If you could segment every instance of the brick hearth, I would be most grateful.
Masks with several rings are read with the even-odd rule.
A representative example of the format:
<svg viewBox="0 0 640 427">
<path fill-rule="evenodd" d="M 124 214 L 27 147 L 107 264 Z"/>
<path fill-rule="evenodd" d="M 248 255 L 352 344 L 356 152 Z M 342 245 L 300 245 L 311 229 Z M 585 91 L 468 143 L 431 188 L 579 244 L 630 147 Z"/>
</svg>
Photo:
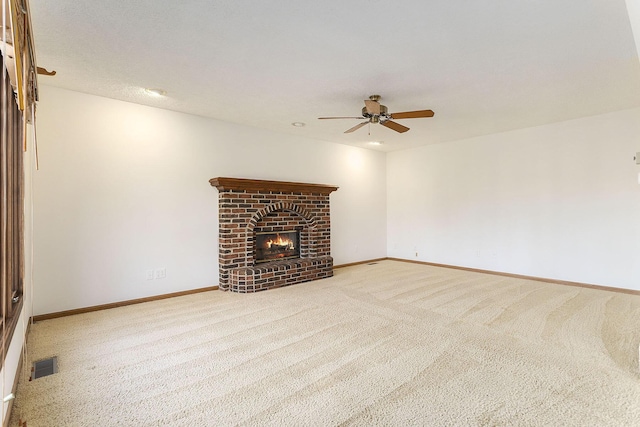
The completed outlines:
<svg viewBox="0 0 640 427">
<path fill-rule="evenodd" d="M 217 177 L 210 180 L 211 185 L 219 190 L 219 289 L 243 293 L 260 291 L 333 276 L 333 260 L 330 254 L 330 203 L 329 196 L 337 187 L 324 185 Z M 255 264 L 255 232 L 281 232 L 287 230 L 300 230 L 300 258 L 273 261 Z"/>
</svg>

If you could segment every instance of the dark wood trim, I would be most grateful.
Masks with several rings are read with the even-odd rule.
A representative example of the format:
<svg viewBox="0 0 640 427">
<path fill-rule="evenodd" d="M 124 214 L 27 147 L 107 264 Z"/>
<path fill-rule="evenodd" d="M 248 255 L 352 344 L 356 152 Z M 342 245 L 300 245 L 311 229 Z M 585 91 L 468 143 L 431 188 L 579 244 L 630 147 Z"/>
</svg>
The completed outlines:
<svg viewBox="0 0 640 427">
<path fill-rule="evenodd" d="M 344 264 L 338 265 L 334 265 L 333 268 L 341 268 L 348 267 L 365 264 L 370 264 L 368 263 L 383 261 L 389 259 L 385 257 L 386 258 L 381 258 L 373 259 L 362 261 Z"/>
<path fill-rule="evenodd" d="M 16 104 L 14 93 L 6 68 L 7 60 L 4 56 L 0 55 L 2 64 L 1 71 L 6 78 L 2 85 L 4 109 L 0 112 L 3 121 L 6 125 L 2 130 L 0 138 L 4 157 L 0 163 L 0 172 L 2 176 L 0 188 L 0 216 L 4 225 L 0 231 L 0 264 L 4 265 L 0 279 L 0 323 L 3 323 L 3 356 L 1 362 L 4 368 L 4 360 L 11 342 L 15 326 L 22 310 L 23 283 L 25 274 L 24 261 L 25 254 L 24 245 L 24 196 L 25 192 L 24 161 L 24 116 Z M 19 302 L 14 302 L 15 297 L 19 298 Z"/>
<path fill-rule="evenodd" d="M 638 296 L 640 296 L 640 291 L 628 289 L 576 282 L 531 276 L 516 274 L 487 270 L 443 264 L 397 258 L 393 258 L 389 257 L 388 260 L 418 264 L 454 269 L 473 272 L 487 274 L 537 281 L 556 284 L 593 289 L 628 294 Z"/>
<path fill-rule="evenodd" d="M 222 177 L 209 179 L 210 184 L 215 187 L 220 191 L 239 190 L 266 191 L 275 191 L 297 193 L 321 194 L 326 195 L 338 189 L 340 187 L 328 185 L 304 183 L 277 181 L 258 180 Z"/>
<path fill-rule="evenodd" d="M 212 287 L 208 287 L 190 290 L 136 299 L 82 308 L 57 312 L 33 316 L 33 322 L 86 313 L 125 306 L 176 297 L 217 290 L 219 289 L 217 285 Z"/>
<path fill-rule="evenodd" d="M 628 289 L 576 282 L 545 278 L 487 270 L 451 265 L 389 257 L 385 257 L 345 264 L 336 265 L 332 268 L 342 268 L 382 261 L 386 260 L 432 266 L 493 275 L 522 279 L 538 281 L 548 283 L 592 289 L 627 294 L 636 296 L 640 296 L 640 291 Z M 33 321 L 39 321 L 96 311 L 158 300 L 204 292 L 218 290 L 218 286 L 209 287 L 137 299 L 83 308 L 33 316 Z"/>
</svg>

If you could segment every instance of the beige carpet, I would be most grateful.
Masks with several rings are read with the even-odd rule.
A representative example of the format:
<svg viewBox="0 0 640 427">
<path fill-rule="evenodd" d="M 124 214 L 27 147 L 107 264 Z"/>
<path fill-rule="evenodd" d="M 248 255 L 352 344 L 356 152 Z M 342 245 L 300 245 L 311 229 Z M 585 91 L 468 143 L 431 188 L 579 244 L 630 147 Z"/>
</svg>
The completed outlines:
<svg viewBox="0 0 640 427">
<path fill-rule="evenodd" d="M 242 295 L 216 291 L 35 323 L 30 331 L 28 355 L 31 361 L 59 355 L 60 373 L 29 382 L 21 377 L 12 417 L 13 426 L 20 415 L 31 426 L 225 426 L 229 425 L 316 426 L 466 426 L 640 426 L 640 375 L 638 369 L 638 346 L 640 342 L 640 297 L 384 260 L 376 264 L 337 269 L 333 278 L 255 294 Z"/>
</svg>

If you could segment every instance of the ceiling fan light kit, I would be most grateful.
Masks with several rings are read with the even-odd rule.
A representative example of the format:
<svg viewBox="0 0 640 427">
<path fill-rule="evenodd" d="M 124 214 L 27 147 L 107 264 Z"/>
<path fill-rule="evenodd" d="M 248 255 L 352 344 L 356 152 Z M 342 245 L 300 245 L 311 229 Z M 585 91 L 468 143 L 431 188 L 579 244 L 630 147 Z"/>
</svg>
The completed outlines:
<svg viewBox="0 0 640 427">
<path fill-rule="evenodd" d="M 371 95 L 368 100 L 364 100 L 365 105 L 362 109 L 362 117 L 321 117 L 318 119 L 365 119 L 366 121 L 360 123 L 345 131 L 344 133 L 351 133 L 370 123 L 376 124 L 380 124 L 399 133 L 403 133 L 411 129 L 390 119 L 426 118 L 433 117 L 435 113 L 431 110 L 422 110 L 394 113 L 388 113 L 388 108 L 380 103 L 381 95 Z"/>
</svg>

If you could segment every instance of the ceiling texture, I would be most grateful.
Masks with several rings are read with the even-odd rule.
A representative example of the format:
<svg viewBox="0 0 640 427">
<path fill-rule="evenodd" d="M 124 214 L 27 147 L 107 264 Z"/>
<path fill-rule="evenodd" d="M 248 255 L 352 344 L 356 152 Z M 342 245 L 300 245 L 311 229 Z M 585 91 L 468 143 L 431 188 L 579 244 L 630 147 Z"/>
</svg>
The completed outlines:
<svg viewBox="0 0 640 427">
<path fill-rule="evenodd" d="M 634 21 L 624 0 L 400 0 L 395 2 L 372 0 L 333 1 L 159 0 L 29 0 L 39 66 L 58 72 L 54 77 L 40 76 L 38 83 L 320 140 L 365 147 L 370 140 L 384 142 L 375 150 L 390 151 L 530 127 L 636 107 L 640 107 L 640 62 L 633 31 Z M 402 135 L 377 124 L 368 125 L 351 134 L 343 134 L 359 120 L 317 120 L 323 116 L 360 116 L 364 98 L 378 93 L 390 112 L 433 109 L 435 117 L 396 120 L 412 129 Z M 143 88 L 162 88 L 166 97 L 150 97 Z M 291 122 L 304 122 L 305 127 L 294 127 Z"/>
</svg>

